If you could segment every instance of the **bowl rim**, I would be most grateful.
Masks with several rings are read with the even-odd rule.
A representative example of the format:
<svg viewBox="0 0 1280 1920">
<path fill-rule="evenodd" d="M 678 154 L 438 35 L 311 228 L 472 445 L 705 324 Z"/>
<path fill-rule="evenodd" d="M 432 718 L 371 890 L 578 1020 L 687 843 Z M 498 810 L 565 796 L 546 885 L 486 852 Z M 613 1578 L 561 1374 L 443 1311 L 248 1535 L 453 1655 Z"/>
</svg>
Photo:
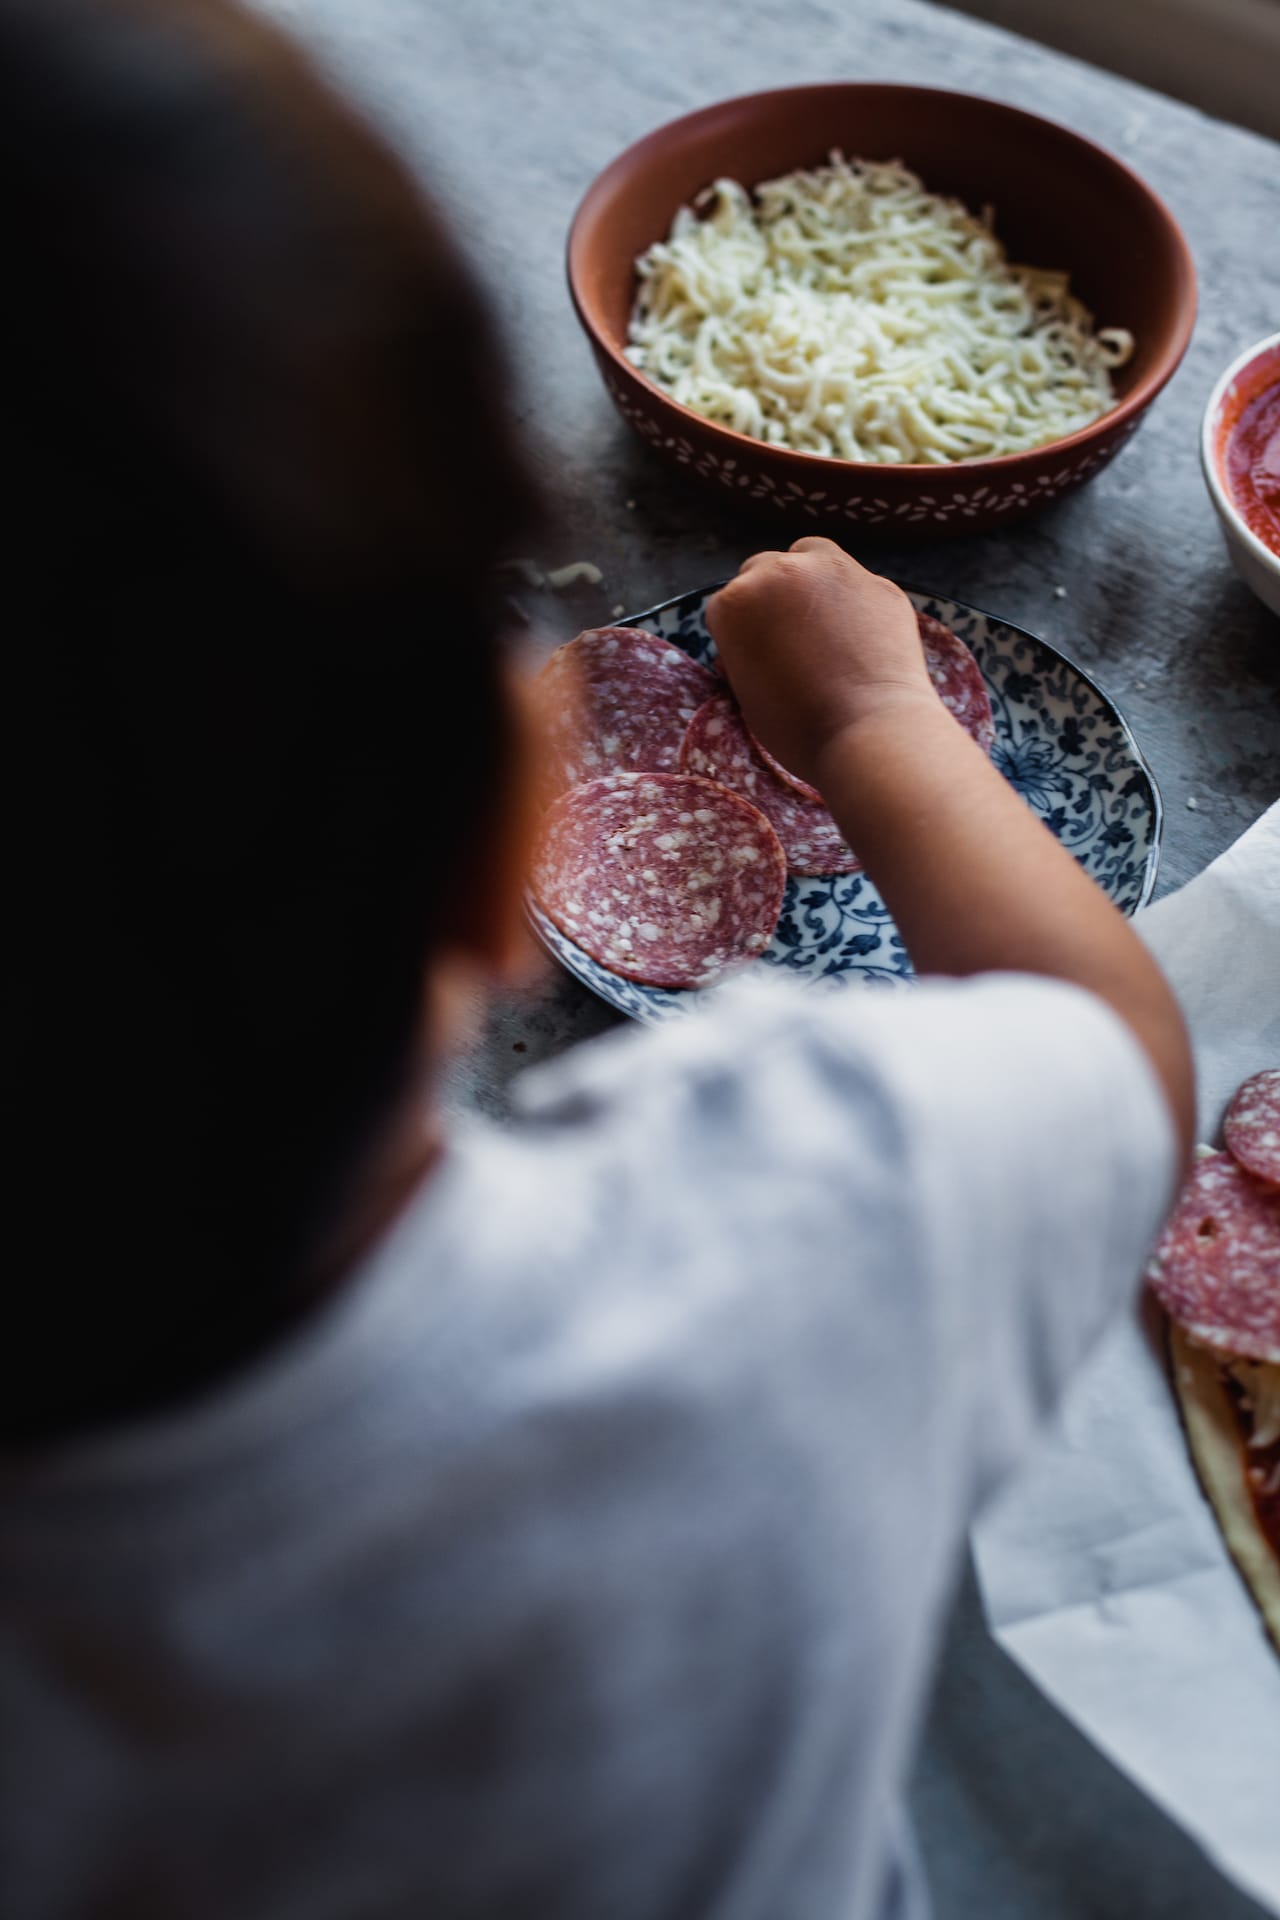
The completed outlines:
<svg viewBox="0 0 1280 1920">
<path fill-rule="evenodd" d="M 1215 453 L 1216 428 L 1223 401 L 1232 382 L 1267 351 L 1280 349 L 1280 330 L 1255 341 L 1232 361 L 1218 378 L 1206 403 L 1201 419 L 1200 452 L 1202 470 L 1211 500 L 1220 518 L 1249 553 L 1280 581 L 1280 557 L 1247 525 L 1222 481 Z"/>
<path fill-rule="evenodd" d="M 566 242 L 565 266 L 570 298 L 580 324 L 596 350 L 605 354 L 621 374 L 642 386 L 698 430 L 721 438 L 729 450 L 767 454 L 812 475 L 827 470 L 869 477 L 877 475 L 938 476 L 958 471 L 998 473 L 1028 461 L 1072 454 L 1103 435 L 1137 419 L 1177 371 L 1190 341 L 1198 310 L 1198 279 L 1190 246 L 1170 208 L 1148 183 L 1113 152 L 1066 124 L 987 95 L 904 82 L 876 80 L 803 83 L 730 96 L 664 122 L 625 147 L 589 183 L 574 212 Z M 975 103 L 1015 120 L 1046 126 L 1092 152 L 1132 182 L 1171 236 L 1185 283 L 1182 309 L 1170 347 L 1132 392 L 1094 420 L 1071 434 L 1013 453 L 953 462 L 856 462 L 769 443 L 710 420 L 675 399 L 639 369 L 601 333 L 590 316 L 577 278 L 582 230 L 595 202 L 644 149 L 656 148 L 674 132 L 735 107 L 793 96 L 868 94 L 875 91 Z"/>
</svg>

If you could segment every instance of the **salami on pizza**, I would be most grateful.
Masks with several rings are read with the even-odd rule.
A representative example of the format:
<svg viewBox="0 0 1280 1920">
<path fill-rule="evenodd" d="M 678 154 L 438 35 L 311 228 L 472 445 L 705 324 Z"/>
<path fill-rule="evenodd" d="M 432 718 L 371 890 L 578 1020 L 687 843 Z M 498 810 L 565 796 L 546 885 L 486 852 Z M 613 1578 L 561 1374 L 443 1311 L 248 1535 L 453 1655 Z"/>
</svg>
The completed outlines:
<svg viewBox="0 0 1280 1920">
<path fill-rule="evenodd" d="M 1171 1372 L 1192 1457 L 1229 1549 L 1259 1605 L 1268 1631 L 1280 1652 L 1280 1184 L 1253 1170 L 1261 1159 L 1256 1146 L 1274 1120 L 1258 1111 L 1274 1095 L 1276 1075 L 1265 1074 L 1248 1081 L 1228 1110 L 1227 1153 L 1204 1152 L 1196 1162 L 1152 1256 L 1147 1277 L 1168 1316 Z M 1249 1150 L 1235 1158 L 1238 1142 Z"/>
</svg>

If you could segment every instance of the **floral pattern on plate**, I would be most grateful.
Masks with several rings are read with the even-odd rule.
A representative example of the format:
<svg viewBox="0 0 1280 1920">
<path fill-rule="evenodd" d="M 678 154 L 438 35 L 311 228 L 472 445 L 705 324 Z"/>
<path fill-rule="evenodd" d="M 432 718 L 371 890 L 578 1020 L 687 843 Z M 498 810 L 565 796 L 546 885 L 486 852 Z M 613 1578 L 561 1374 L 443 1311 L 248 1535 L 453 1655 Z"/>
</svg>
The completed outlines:
<svg viewBox="0 0 1280 1920">
<path fill-rule="evenodd" d="M 1046 643 L 1025 631 L 953 600 L 911 592 L 913 604 L 950 626 L 974 651 L 989 689 L 996 731 L 992 757 L 996 766 L 1122 912 L 1130 916 L 1149 900 L 1155 884 L 1162 820 L 1159 790 L 1127 723 L 1107 695 L 1082 671 Z M 888 910 L 868 875 L 789 878 L 777 930 L 761 959 L 818 987 L 899 986 L 911 978 L 911 965 Z M 629 1017 L 651 1023 L 682 1015 L 716 989 L 672 991 L 623 980 L 568 940 L 530 898 L 526 905 L 533 928 L 554 957 L 598 996 Z M 674 642 L 703 664 L 714 662 L 715 650 L 703 614 L 715 585 L 701 588 L 614 624 L 642 626 Z"/>
</svg>

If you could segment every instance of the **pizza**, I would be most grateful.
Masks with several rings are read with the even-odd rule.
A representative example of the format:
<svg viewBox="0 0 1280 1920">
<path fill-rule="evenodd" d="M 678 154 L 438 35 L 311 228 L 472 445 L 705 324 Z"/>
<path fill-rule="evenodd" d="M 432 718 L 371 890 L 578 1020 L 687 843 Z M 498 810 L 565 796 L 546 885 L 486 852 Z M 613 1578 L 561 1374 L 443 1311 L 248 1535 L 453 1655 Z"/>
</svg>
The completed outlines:
<svg viewBox="0 0 1280 1920">
<path fill-rule="evenodd" d="M 1146 1276 L 1167 1315 L 1170 1369 L 1192 1458 L 1234 1561 L 1258 1603 L 1267 1630 L 1280 1652 L 1280 1181 L 1267 1176 L 1278 1168 L 1270 1149 L 1280 1137 L 1280 1070 L 1269 1069 L 1245 1082 L 1228 1107 L 1224 1129 L 1227 1151 L 1201 1151 L 1151 1257 Z"/>
</svg>

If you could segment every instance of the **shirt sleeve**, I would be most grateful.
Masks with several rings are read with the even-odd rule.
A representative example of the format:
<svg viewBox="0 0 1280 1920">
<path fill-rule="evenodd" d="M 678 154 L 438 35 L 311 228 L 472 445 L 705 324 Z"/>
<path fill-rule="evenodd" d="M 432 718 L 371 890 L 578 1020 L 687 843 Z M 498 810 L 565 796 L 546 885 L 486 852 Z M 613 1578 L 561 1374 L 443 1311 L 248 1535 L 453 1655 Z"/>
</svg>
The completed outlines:
<svg viewBox="0 0 1280 1920">
<path fill-rule="evenodd" d="M 1109 1317 L 1136 1292 L 1141 1264 L 1171 1197 L 1176 1142 L 1167 1105 L 1144 1052 L 1119 1018 L 1092 994 L 1053 980 L 990 975 L 968 981 L 928 981 L 907 992 L 825 993 L 751 982 L 723 994 L 707 1017 L 595 1045 L 552 1075 L 538 1106 L 580 1119 L 594 1109 L 596 1152 L 646 1186 L 645 1206 L 660 1238 L 663 1220 L 695 1271 L 717 1263 L 734 1274 L 724 1360 L 765 1365 L 781 1390 L 791 1363 L 793 1391 L 820 1397 L 824 1380 L 839 1394 L 841 1364 L 860 1379 L 871 1355 L 882 1373 L 865 1387 L 886 1423 L 926 1431 L 966 1471 L 956 1490 L 966 1518 L 1014 1463 Z M 865 1398 L 851 1420 L 871 1418 Z"/>
<path fill-rule="evenodd" d="M 850 1069 L 873 1074 L 901 1147 L 902 1178 L 915 1232 L 915 1262 L 899 1274 L 922 1336 L 912 1346 L 921 1364 L 911 1401 L 937 1413 L 969 1460 L 969 1511 L 1008 1473 L 1108 1320 L 1136 1294 L 1145 1255 L 1171 1200 L 1177 1149 L 1171 1115 L 1146 1055 L 1119 1017 L 1092 994 L 1058 982 L 1011 976 L 930 984 L 886 1009 L 870 1039 L 852 1022 L 817 1043 L 824 1051 L 845 1046 Z"/>
</svg>

